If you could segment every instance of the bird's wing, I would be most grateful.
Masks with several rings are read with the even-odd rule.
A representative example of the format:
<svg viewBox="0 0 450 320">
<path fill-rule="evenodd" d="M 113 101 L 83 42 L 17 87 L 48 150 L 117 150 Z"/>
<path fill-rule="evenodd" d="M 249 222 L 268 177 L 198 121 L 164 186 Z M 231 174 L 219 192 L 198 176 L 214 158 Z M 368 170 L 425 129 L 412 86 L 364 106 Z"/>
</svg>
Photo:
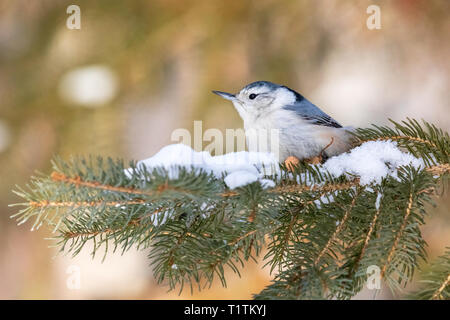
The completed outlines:
<svg viewBox="0 0 450 320">
<path fill-rule="evenodd" d="M 338 128 L 342 128 L 342 126 L 336 121 L 325 113 L 319 108 L 307 100 L 305 99 L 294 104 L 285 106 L 284 105 L 283 109 L 296 112 L 295 113 L 299 116 L 310 123 L 315 125 L 319 125 Z"/>
</svg>

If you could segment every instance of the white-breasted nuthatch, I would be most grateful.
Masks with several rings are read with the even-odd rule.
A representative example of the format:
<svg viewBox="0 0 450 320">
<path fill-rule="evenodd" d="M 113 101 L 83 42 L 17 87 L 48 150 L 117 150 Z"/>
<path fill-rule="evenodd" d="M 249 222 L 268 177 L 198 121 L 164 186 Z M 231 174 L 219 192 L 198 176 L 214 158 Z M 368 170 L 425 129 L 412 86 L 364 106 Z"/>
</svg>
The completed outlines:
<svg viewBox="0 0 450 320">
<path fill-rule="evenodd" d="M 279 85 L 266 81 L 257 81 L 246 86 L 236 94 L 232 94 L 219 91 L 212 92 L 232 102 L 244 122 L 244 128 L 246 132 L 250 130 L 279 130 L 279 143 L 277 153 L 282 161 L 293 155 L 300 160 L 308 160 L 316 157 L 327 158 L 348 151 L 353 145 L 352 127 L 343 127 L 336 121 L 297 92 L 285 86 Z M 274 150 L 268 150 L 275 153 Z"/>
</svg>

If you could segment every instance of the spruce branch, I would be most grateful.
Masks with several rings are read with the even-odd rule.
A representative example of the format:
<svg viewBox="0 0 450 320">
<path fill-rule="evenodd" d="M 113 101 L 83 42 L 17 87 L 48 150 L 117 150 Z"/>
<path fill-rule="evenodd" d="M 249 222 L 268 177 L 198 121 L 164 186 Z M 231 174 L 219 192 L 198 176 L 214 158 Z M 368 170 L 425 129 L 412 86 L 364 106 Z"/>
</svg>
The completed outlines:
<svg viewBox="0 0 450 320">
<path fill-rule="evenodd" d="M 417 299 L 440 300 L 446 300 L 450 299 L 450 247 L 447 247 L 445 253 L 441 256 L 436 259 L 429 267 L 428 271 L 422 274 L 422 280 L 419 282 L 423 284 L 421 289 L 411 294 L 409 298 Z"/>
<path fill-rule="evenodd" d="M 392 128 L 385 126 L 381 126 L 373 125 L 373 128 L 361 129 L 356 129 L 356 135 L 361 143 L 369 141 L 386 140 L 398 141 L 400 145 L 406 149 L 415 156 L 423 159 L 429 167 L 434 164 L 440 164 L 444 165 L 449 163 L 450 147 L 449 143 L 450 139 L 448 133 L 425 121 L 421 124 L 416 120 L 407 118 L 407 120 L 400 123 L 390 120 L 394 127 Z"/>
<path fill-rule="evenodd" d="M 449 155 L 450 147 L 449 134 L 430 124 L 408 119 L 401 123 L 393 122 L 394 128 L 376 126 L 355 131 L 360 144 L 370 141 L 396 141 L 399 147 L 423 160 L 424 166 L 419 168 L 411 165 L 395 167 L 396 175 L 388 175 L 379 181 L 363 185 L 359 176 L 348 174 L 335 176 L 318 165 L 300 164 L 288 168 L 281 164 L 277 176 L 266 176 L 277 183 L 273 188 L 264 188 L 258 181 L 232 190 L 228 188 L 223 179 L 207 171 L 193 167 L 151 168 L 132 162 L 126 165 L 120 160 L 97 158 L 73 158 L 67 162 L 57 157 L 53 162 L 52 174 L 33 177 L 28 185 L 15 191 L 25 202 L 15 205 L 23 207 L 13 216 L 20 224 L 33 220 L 33 230 L 44 224 L 53 227 L 54 239 L 61 251 L 77 255 L 87 243 L 93 244 L 92 255 L 100 249 L 125 252 L 132 247 L 148 251 L 156 279 L 169 285 L 170 289 L 190 287 L 204 288 L 211 286 L 217 277 L 225 287 L 227 268 L 239 275 L 247 260 L 255 260 L 266 247 L 264 261 L 275 275 L 272 284 L 256 295 L 256 299 L 317 299 L 328 298 L 349 299 L 363 289 L 368 276 L 367 271 L 370 266 L 378 266 L 382 278 L 395 293 L 400 293 L 405 285 L 411 281 L 419 263 L 426 260 L 426 244 L 419 229 L 425 222 L 425 205 L 430 202 L 450 173 Z M 448 297 L 448 266 L 446 272 L 440 269 L 431 286 L 420 297 L 437 298 Z M 441 260 L 437 261 L 439 268 L 447 265 Z"/>
</svg>

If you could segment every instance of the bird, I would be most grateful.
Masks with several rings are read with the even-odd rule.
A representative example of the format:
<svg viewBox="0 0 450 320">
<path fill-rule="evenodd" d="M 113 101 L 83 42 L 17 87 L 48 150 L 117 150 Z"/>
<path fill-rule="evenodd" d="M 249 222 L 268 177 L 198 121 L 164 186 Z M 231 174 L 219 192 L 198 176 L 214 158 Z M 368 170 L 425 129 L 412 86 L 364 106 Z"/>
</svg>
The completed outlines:
<svg viewBox="0 0 450 320">
<path fill-rule="evenodd" d="M 242 119 L 248 144 L 249 132 L 261 130 L 275 130 L 278 134 L 277 143 L 269 143 L 273 140 L 268 139 L 269 151 L 279 156 L 280 162 L 289 160 L 296 164 L 296 160 L 315 164 L 324 162 L 329 158 L 346 152 L 352 148 L 354 144 L 353 126 L 344 127 L 301 94 L 286 86 L 273 83 L 269 81 L 257 81 L 247 85 L 235 94 L 213 90 L 212 92 L 227 100 L 231 101 Z"/>
</svg>

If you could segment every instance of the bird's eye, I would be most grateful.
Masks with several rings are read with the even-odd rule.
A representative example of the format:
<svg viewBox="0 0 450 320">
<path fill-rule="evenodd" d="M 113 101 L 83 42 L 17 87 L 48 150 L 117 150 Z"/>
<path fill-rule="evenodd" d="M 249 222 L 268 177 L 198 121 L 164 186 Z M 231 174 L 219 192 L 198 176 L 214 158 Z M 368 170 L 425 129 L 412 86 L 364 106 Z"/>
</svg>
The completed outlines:
<svg viewBox="0 0 450 320">
<path fill-rule="evenodd" d="M 249 99 L 253 100 L 254 99 L 255 99 L 257 95 L 253 93 L 249 95 Z"/>
</svg>

